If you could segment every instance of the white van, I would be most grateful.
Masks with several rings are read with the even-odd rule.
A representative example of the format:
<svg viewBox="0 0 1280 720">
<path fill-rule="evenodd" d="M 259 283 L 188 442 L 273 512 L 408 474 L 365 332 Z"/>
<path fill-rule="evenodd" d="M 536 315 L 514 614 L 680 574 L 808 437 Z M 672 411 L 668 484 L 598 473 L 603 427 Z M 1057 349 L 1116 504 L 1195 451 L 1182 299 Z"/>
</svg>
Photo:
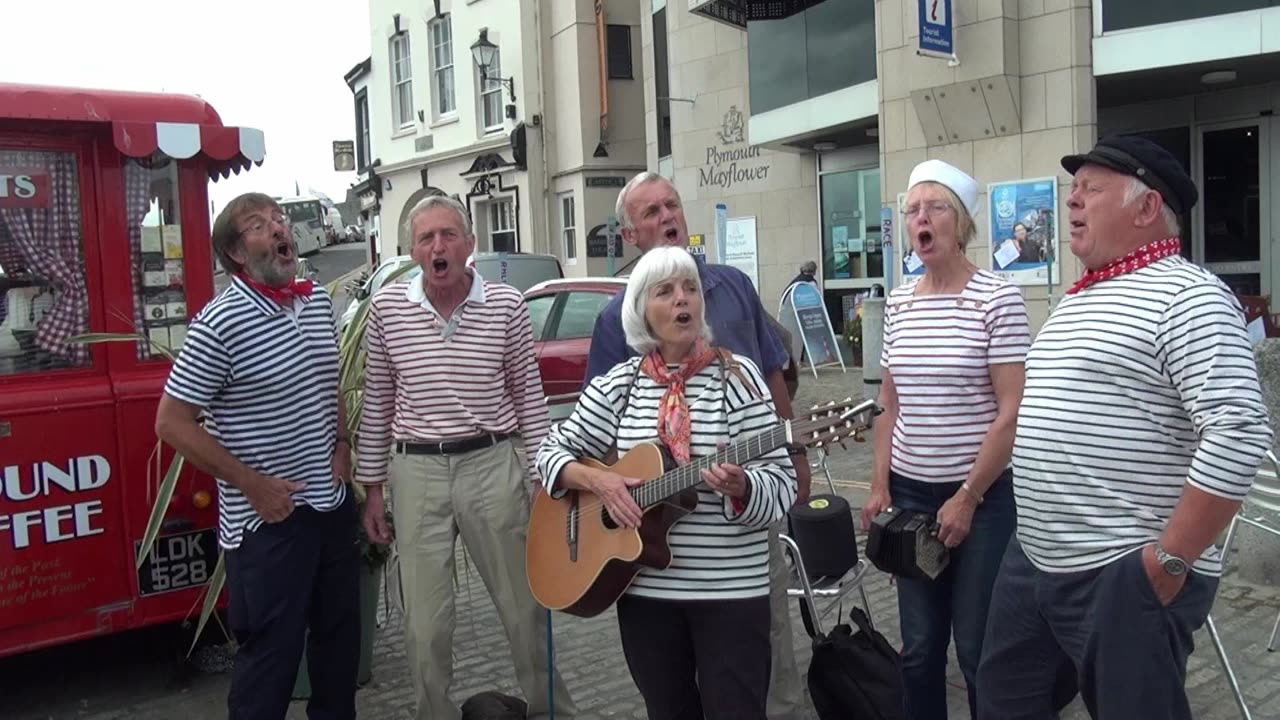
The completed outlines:
<svg viewBox="0 0 1280 720">
<path fill-rule="evenodd" d="M 563 278 L 563 271 L 557 258 L 553 255 L 525 253 L 502 253 L 487 252 L 474 254 L 467 263 L 472 267 L 485 279 L 511 285 L 522 293 L 537 284 L 549 280 Z"/>
</svg>

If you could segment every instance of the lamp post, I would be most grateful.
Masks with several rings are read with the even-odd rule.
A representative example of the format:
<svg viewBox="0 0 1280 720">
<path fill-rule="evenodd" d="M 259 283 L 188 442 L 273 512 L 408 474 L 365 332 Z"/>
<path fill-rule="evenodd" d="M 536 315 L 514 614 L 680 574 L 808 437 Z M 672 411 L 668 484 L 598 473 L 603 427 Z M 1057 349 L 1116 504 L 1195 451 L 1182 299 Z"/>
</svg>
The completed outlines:
<svg viewBox="0 0 1280 720">
<path fill-rule="evenodd" d="M 499 77 L 489 78 L 488 75 L 498 51 L 498 47 L 487 39 L 487 28 L 480 30 L 478 40 L 470 47 L 473 59 L 480 72 L 482 83 L 486 81 L 492 81 L 508 88 L 511 102 L 514 103 L 516 99 L 514 93 L 514 77 L 504 78 Z"/>
</svg>

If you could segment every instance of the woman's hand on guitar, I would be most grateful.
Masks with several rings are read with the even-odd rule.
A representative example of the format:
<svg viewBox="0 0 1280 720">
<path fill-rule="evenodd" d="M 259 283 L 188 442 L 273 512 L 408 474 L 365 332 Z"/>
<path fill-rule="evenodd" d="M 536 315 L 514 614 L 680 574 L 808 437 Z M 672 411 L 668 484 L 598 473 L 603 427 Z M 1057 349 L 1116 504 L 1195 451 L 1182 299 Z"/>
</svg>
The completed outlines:
<svg viewBox="0 0 1280 720">
<path fill-rule="evenodd" d="M 735 498 L 744 498 L 748 492 L 749 486 L 745 472 L 741 466 L 730 464 L 716 464 L 707 469 L 702 471 L 702 478 L 713 489 L 727 496 Z"/>
<path fill-rule="evenodd" d="M 639 527 L 642 519 L 642 511 L 628 490 L 643 483 L 642 479 L 626 477 L 614 472 L 602 471 L 593 476 L 592 492 L 601 499 L 615 523 L 623 527 L 632 528 Z"/>
</svg>

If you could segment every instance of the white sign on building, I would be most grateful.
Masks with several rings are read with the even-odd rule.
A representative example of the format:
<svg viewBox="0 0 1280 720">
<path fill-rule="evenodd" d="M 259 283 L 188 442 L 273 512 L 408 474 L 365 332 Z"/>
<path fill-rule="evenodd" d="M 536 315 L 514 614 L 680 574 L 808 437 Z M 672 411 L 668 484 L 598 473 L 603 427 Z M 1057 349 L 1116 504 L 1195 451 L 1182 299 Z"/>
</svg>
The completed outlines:
<svg viewBox="0 0 1280 720">
<path fill-rule="evenodd" d="M 751 280 L 758 292 L 760 287 L 757 237 L 756 232 L 756 217 L 727 218 L 725 232 L 725 256 L 722 260 L 723 264 L 735 267 L 744 272 Z"/>
</svg>

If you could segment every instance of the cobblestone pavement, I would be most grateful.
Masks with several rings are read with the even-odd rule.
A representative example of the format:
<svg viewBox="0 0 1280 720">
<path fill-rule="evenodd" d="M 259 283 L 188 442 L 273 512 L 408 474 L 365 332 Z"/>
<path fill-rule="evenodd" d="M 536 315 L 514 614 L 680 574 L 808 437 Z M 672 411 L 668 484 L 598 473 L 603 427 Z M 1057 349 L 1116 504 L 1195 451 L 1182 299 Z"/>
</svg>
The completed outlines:
<svg viewBox="0 0 1280 720">
<path fill-rule="evenodd" d="M 158 631 L 145 631 L 0 661 L 0 718 L 19 720 L 124 720 L 211 720 L 225 716 L 224 703 L 229 675 L 176 672 L 163 636 Z M 645 718 L 642 703 L 625 667 L 612 611 L 588 620 L 556 615 L 554 625 L 558 665 L 586 718 Z M 1280 589 L 1246 585 L 1228 574 L 1219 591 L 1214 615 L 1256 718 L 1280 718 L 1280 654 L 1268 653 L 1264 647 L 1280 604 Z M 479 576 L 463 573 L 455 632 L 455 697 L 460 701 L 484 689 L 519 694 L 501 626 Z M 401 720 L 412 718 L 414 700 L 409 684 L 398 614 L 383 612 L 374 654 L 373 679 L 357 696 L 362 720 Z M 1219 662 L 1204 630 L 1196 635 L 1197 651 L 1190 660 L 1187 684 L 1195 717 L 1211 720 L 1239 718 Z M 848 443 L 848 450 L 837 449 L 829 464 L 839 492 L 856 508 L 861 505 L 870 464 L 870 443 Z M 859 375 L 827 370 L 816 380 L 804 377 L 797 407 L 857 394 Z M 887 577 L 873 570 L 866 585 L 875 622 L 892 643 L 899 642 L 895 593 Z M 952 662 L 948 692 L 953 718 L 967 717 L 962 680 Z M 798 660 L 803 670 L 809 664 L 809 644 L 793 604 L 793 620 Z M 1069 720 L 1088 717 L 1078 701 L 1064 717 Z M 296 702 L 287 716 L 292 720 L 305 718 L 304 703 Z"/>
</svg>

